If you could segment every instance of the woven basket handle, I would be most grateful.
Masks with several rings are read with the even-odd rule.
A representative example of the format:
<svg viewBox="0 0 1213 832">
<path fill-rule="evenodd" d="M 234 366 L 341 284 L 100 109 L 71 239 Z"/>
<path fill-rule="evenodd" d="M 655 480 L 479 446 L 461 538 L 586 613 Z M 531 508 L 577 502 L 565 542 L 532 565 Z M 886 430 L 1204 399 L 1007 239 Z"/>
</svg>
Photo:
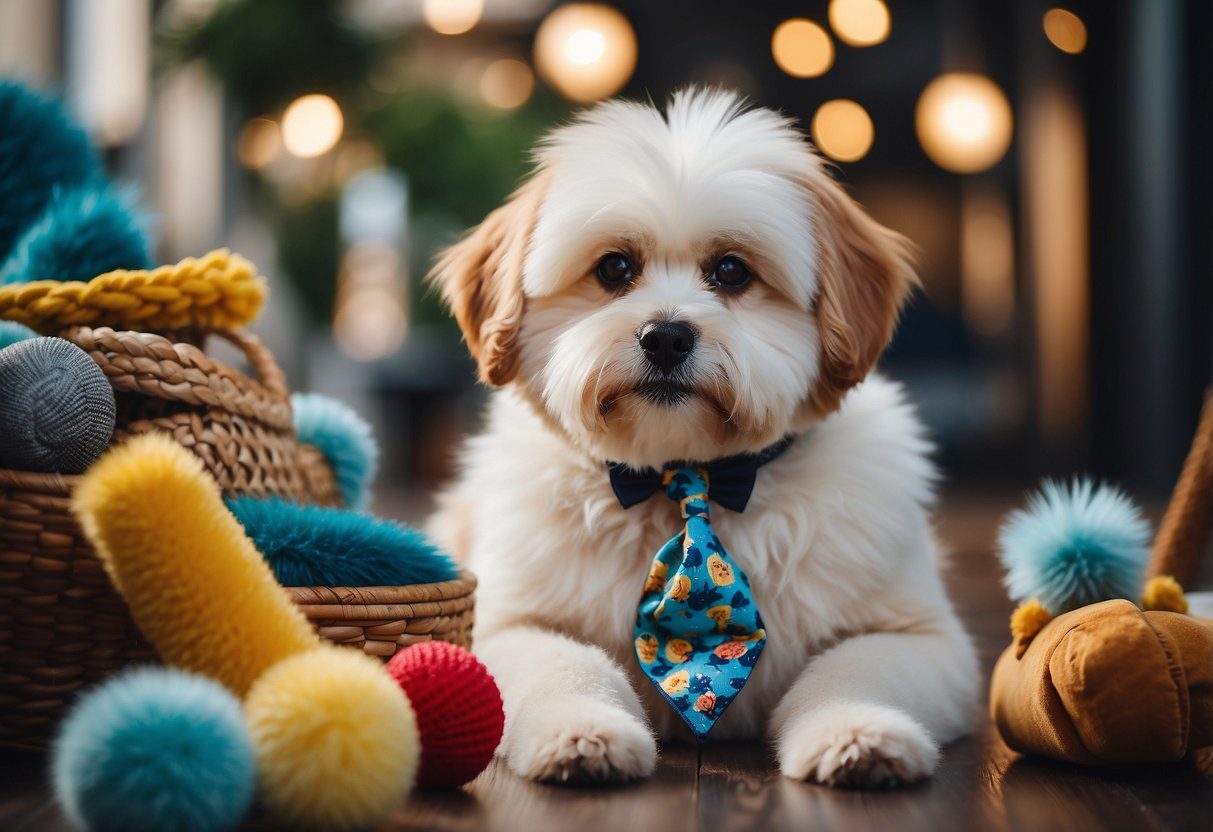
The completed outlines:
<svg viewBox="0 0 1213 832">
<path fill-rule="evenodd" d="M 1187 588 L 1196 575 L 1208 541 L 1213 513 L 1213 387 L 1207 391 L 1195 437 L 1156 537 L 1148 568 L 1148 576 L 1171 575 Z"/>
<path fill-rule="evenodd" d="M 183 402 L 194 407 L 218 408 L 284 431 L 294 430 L 290 398 L 284 375 L 272 355 L 256 337 L 239 331 L 208 330 L 173 334 L 173 339 L 156 333 L 76 326 L 63 331 L 60 335 L 85 350 L 102 369 L 116 391 L 141 394 L 149 397 Z M 212 358 L 198 345 L 211 333 L 230 342 L 246 356 L 255 378 L 221 361 Z"/>
<path fill-rule="evenodd" d="M 272 353 L 257 336 L 242 330 L 216 330 L 209 330 L 206 334 L 217 336 L 231 343 L 245 354 L 256 378 L 271 395 L 285 399 L 289 402 L 290 394 L 285 375 Z"/>
</svg>

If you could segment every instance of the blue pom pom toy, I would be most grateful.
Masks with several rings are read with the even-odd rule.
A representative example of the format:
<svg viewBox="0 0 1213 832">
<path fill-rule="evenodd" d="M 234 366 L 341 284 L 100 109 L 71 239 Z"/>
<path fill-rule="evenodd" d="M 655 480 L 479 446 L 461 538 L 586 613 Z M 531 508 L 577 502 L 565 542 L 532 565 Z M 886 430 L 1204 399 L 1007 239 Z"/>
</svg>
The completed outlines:
<svg viewBox="0 0 1213 832">
<path fill-rule="evenodd" d="M 142 220 L 136 215 L 133 195 L 120 195 L 106 185 L 56 191 L 40 218 L 25 231 L 0 269 L 0 285 L 46 279 L 87 281 L 101 274 L 118 269 L 147 269 L 152 265 Z"/>
<path fill-rule="evenodd" d="M 267 561 L 279 582 L 286 586 L 394 586 L 452 580 L 459 572 L 450 557 L 435 547 L 424 534 L 396 523 L 347 510 L 295 504 L 276 498 L 237 497 L 228 501 L 228 506 Z"/>
<path fill-rule="evenodd" d="M 256 780 L 254 755 L 239 701 L 213 680 L 171 669 L 142 668 L 117 676 L 85 695 L 62 724 L 53 750 L 52 775 L 56 798 L 76 827 L 101 832 L 124 830 L 128 832 L 209 832 L 237 827 L 251 806 Z"/>
<path fill-rule="evenodd" d="M 1038 493 L 1031 494 L 1026 509 L 1012 512 L 999 532 L 999 556 L 1007 572 L 1004 582 L 1012 598 L 1020 602 L 1035 598 L 1054 616 L 1085 605 L 1115 598 L 1136 598 L 1141 588 L 1151 531 L 1135 504 L 1122 492 L 1107 486 L 1096 487 L 1089 478 L 1072 480 L 1068 485 L 1046 480 Z"/>
<path fill-rule="evenodd" d="M 5 259 L 16 241 L 33 220 L 40 216 L 51 199 L 54 189 L 75 187 L 100 180 L 100 164 L 85 132 L 69 120 L 59 104 L 41 96 L 14 82 L 0 82 L 0 260 Z"/>
<path fill-rule="evenodd" d="M 378 448 L 368 424 L 353 410 L 339 401 L 317 394 L 294 394 L 292 400 L 295 427 L 299 440 L 320 450 L 331 465 L 345 506 L 357 510 L 365 509 L 370 502 L 370 486 L 375 474 L 378 460 Z"/>
</svg>

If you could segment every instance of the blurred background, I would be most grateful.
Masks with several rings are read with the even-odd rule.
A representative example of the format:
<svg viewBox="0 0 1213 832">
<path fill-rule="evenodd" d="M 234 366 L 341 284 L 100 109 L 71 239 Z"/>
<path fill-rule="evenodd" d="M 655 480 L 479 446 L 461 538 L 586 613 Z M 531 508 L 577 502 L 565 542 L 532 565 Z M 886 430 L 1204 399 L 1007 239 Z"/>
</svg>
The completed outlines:
<svg viewBox="0 0 1213 832">
<path fill-rule="evenodd" d="M 338 395 L 371 418 L 384 445 L 387 493 L 425 492 L 449 475 L 454 442 L 475 423 L 481 397 L 456 329 L 421 280 L 435 252 L 499 203 L 527 168 L 527 150 L 541 133 L 586 103 L 616 94 L 659 100 L 689 82 L 725 85 L 795 117 L 869 211 L 921 247 L 922 286 L 882 367 L 907 383 L 939 445 L 939 459 L 956 490 L 1015 492 L 1043 475 L 1088 470 L 1150 498 L 1165 497 L 1179 471 L 1213 367 L 1213 9 L 1205 0 L 1075 0 L 1071 2 L 929 0 L 621 0 L 607 4 L 500 0 L 0 0 L 0 72 L 61 96 L 103 146 L 112 175 L 142 192 L 162 262 L 227 245 L 251 258 L 271 280 L 272 302 L 256 327 L 282 360 L 294 387 Z"/>
</svg>

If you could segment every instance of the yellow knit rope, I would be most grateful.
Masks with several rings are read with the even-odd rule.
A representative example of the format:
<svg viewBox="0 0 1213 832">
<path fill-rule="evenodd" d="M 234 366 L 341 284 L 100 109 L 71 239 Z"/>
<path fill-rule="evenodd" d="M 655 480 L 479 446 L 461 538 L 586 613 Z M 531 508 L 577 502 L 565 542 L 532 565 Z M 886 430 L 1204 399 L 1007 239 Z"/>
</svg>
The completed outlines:
<svg viewBox="0 0 1213 832">
<path fill-rule="evenodd" d="M 44 280 L 0 287 L 0 319 L 18 322 L 50 335 L 72 325 L 102 325 L 120 329 L 158 330 L 198 326 L 229 328 L 245 325 L 258 314 L 267 292 L 265 281 L 248 260 L 223 248 L 196 258 L 187 258 L 174 265 L 162 266 L 151 271 L 114 270 L 85 282 Z"/>
</svg>

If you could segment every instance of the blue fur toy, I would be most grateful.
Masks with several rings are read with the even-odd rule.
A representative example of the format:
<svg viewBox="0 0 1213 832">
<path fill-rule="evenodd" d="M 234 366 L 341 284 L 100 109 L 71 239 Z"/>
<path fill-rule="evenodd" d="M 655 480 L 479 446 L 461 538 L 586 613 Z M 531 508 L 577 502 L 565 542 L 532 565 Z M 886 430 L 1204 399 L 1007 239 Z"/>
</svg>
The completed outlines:
<svg viewBox="0 0 1213 832">
<path fill-rule="evenodd" d="M 85 694 L 61 725 L 53 750 L 52 773 L 55 796 L 75 827 L 100 832 L 123 830 L 127 832 L 212 832 L 237 827 L 251 806 L 256 780 L 255 758 L 240 703 L 229 691 L 210 679 L 167 668 L 141 668 L 123 673 Z"/>
<path fill-rule="evenodd" d="M 295 504 L 276 498 L 235 497 L 227 501 L 228 506 L 267 561 L 279 582 L 286 586 L 393 586 L 453 580 L 459 572 L 450 557 L 435 547 L 424 534 L 396 523 L 347 510 Z"/>
<path fill-rule="evenodd" d="M 1092 603 L 1115 598 L 1135 599 L 1141 588 L 1151 531 L 1135 504 L 1119 490 L 1105 486 L 1096 487 L 1088 477 L 1065 483 L 1045 481 L 1038 492 L 1030 496 L 1026 509 L 1012 512 L 999 531 L 999 556 L 1007 572 L 1004 582 L 1012 598 L 1020 603 L 1034 597 L 1054 616 Z"/>
<path fill-rule="evenodd" d="M 292 399 L 295 427 L 300 441 L 318 448 L 325 456 L 332 468 L 345 506 L 355 510 L 364 510 L 370 502 L 370 486 L 376 471 L 378 460 L 378 448 L 368 424 L 350 408 L 339 401 L 317 394 L 294 394 Z"/>
<path fill-rule="evenodd" d="M 0 285 L 46 279 L 87 281 L 98 275 L 117 269 L 145 269 L 151 266 L 148 241 L 143 227 L 144 223 L 135 212 L 133 194 L 120 195 L 108 186 L 102 185 L 65 190 L 57 189 L 43 213 L 18 239 L 7 259 L 0 268 Z"/>
<path fill-rule="evenodd" d="M 59 104 L 37 94 L 14 82 L 0 82 L 0 261 L 5 259 L 24 230 L 43 213 L 56 188 L 70 188 L 101 181 L 99 160 L 84 131 L 70 121 Z"/>
</svg>

